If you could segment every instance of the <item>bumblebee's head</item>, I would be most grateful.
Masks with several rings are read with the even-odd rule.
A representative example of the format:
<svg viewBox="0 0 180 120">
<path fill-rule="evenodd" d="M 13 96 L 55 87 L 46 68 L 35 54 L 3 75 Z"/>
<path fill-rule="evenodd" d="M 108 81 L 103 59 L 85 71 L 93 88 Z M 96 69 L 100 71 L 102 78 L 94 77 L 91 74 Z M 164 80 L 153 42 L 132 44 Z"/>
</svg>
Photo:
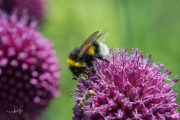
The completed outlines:
<svg viewBox="0 0 180 120">
<path fill-rule="evenodd" d="M 84 73 L 86 69 L 86 67 L 78 67 L 80 68 L 73 67 L 69 67 L 69 68 L 73 74 L 74 75 L 77 77 L 82 73 Z"/>
<path fill-rule="evenodd" d="M 78 55 L 80 51 L 79 49 L 75 48 L 70 54 L 68 59 L 67 60 L 67 61 L 69 68 L 73 74 L 77 76 L 85 71 L 86 67 L 86 63 L 82 60 L 78 60 Z"/>
<path fill-rule="evenodd" d="M 77 68 L 86 67 L 85 63 L 81 60 L 82 61 L 78 60 L 78 53 L 81 51 L 79 49 L 75 48 L 70 54 L 68 60 L 67 58 L 67 62 L 69 66 L 69 67 L 73 67 Z"/>
</svg>

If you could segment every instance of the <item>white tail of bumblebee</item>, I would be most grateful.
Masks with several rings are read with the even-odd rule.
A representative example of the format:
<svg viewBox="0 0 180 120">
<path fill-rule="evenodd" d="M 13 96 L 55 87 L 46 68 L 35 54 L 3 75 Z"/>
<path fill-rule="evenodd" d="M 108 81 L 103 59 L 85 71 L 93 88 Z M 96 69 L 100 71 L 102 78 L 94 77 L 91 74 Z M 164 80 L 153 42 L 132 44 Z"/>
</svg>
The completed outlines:
<svg viewBox="0 0 180 120">
<path fill-rule="evenodd" d="M 102 42 L 98 42 L 100 47 L 100 54 L 104 57 L 108 55 L 109 55 L 109 49 L 106 44 L 105 44 Z"/>
</svg>

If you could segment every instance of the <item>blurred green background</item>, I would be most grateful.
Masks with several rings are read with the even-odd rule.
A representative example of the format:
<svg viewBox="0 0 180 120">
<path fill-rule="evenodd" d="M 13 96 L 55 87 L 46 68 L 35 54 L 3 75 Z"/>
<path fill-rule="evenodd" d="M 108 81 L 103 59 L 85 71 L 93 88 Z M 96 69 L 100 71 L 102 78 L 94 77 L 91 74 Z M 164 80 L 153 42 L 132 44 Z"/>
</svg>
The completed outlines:
<svg viewBox="0 0 180 120">
<path fill-rule="evenodd" d="M 79 47 L 84 40 L 92 33 L 98 30 L 101 32 L 107 31 L 109 35 L 106 39 L 105 43 L 110 47 L 117 48 L 127 48 L 129 51 L 132 47 L 137 48 L 145 54 L 151 54 L 153 59 L 156 63 L 160 62 L 165 64 L 165 69 L 170 69 L 173 71 L 170 77 L 171 78 L 176 75 L 180 76 L 180 46 L 179 48 L 180 40 L 180 0 L 172 0 L 174 1 L 166 0 L 139 0 L 135 1 L 131 0 L 67 0 L 69 1 L 61 0 L 47 0 L 46 9 L 47 13 L 47 17 L 43 24 L 41 24 L 40 31 L 49 39 L 54 42 L 55 48 L 57 52 L 57 56 L 60 60 L 61 69 L 62 77 L 61 77 L 59 90 L 60 90 L 62 94 L 60 98 L 54 99 L 49 107 L 42 116 L 41 120 L 68 120 L 72 119 L 73 115 L 72 109 L 74 102 L 67 94 L 68 90 L 69 91 L 75 90 L 76 84 L 77 81 L 72 80 L 72 75 L 67 66 L 66 61 L 69 54 L 74 47 Z M 176 87 L 175 91 L 180 94 L 180 81 Z M 177 102 L 180 104 L 180 99 L 178 96 Z"/>
</svg>

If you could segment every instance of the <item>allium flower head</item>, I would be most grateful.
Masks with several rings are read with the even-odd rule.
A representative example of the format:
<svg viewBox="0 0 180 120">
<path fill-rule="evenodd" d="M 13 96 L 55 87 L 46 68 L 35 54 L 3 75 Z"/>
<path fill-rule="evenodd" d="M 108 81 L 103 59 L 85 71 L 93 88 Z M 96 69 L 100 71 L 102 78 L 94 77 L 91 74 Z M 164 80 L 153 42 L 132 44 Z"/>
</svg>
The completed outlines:
<svg viewBox="0 0 180 120">
<path fill-rule="evenodd" d="M 58 97 L 59 93 L 57 88 L 59 83 L 58 81 L 60 77 L 59 68 L 59 64 L 58 60 L 55 56 L 55 52 L 52 48 L 53 44 L 49 41 L 39 32 L 35 30 L 36 26 L 36 22 L 31 22 L 30 26 L 26 26 L 27 21 L 26 16 L 18 20 L 15 14 L 10 17 L 0 12 L 0 72 L 0 120 L 23 120 L 36 118 L 48 105 L 53 97 Z M 13 106 L 15 106 L 19 109 L 22 105 L 23 110 L 21 114 L 17 113 L 8 113 L 7 110 L 12 111 L 14 110 Z"/>
<path fill-rule="evenodd" d="M 43 20 L 44 16 L 44 9 L 43 0 L 0 0 L 0 9 L 1 9 L 9 14 L 12 14 L 15 8 L 18 12 L 18 17 L 21 17 L 24 12 L 28 12 L 27 13 L 30 18 L 30 20 L 32 20 L 37 19 L 35 20 L 39 21 Z"/>
<path fill-rule="evenodd" d="M 103 61 L 97 60 L 94 64 L 97 74 L 95 75 L 90 72 L 87 73 L 86 76 L 78 78 L 77 91 L 78 94 L 74 108 L 73 107 L 74 115 L 73 120 L 85 120 L 88 116 L 92 120 L 147 120 L 177 120 L 180 118 L 180 114 L 177 110 L 178 106 L 175 102 L 177 96 L 172 89 L 178 80 L 177 75 L 171 80 L 167 77 L 171 74 L 171 70 L 167 70 L 163 73 L 163 64 L 157 64 L 152 61 L 151 57 L 144 57 L 142 53 L 138 53 L 138 50 L 132 49 L 129 55 L 127 51 L 123 49 L 121 50 L 117 49 L 114 53 L 111 49 L 111 54 L 107 58 L 110 62 L 109 64 Z M 83 95 L 89 90 L 94 90 L 98 97 L 90 98 L 88 103 L 79 110 L 78 111 L 77 106 L 81 100 Z"/>
</svg>

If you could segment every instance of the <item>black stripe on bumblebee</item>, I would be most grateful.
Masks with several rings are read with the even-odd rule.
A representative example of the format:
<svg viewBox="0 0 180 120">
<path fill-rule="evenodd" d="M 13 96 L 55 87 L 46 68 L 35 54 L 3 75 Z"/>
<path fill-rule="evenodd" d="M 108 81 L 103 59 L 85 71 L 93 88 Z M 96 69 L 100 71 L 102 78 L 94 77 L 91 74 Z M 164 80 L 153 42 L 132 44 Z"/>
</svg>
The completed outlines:
<svg viewBox="0 0 180 120">
<path fill-rule="evenodd" d="M 93 63 L 96 59 L 99 59 L 104 61 L 108 63 L 109 63 L 109 61 L 103 58 L 109 54 L 109 48 L 106 46 L 107 45 L 101 42 L 97 42 L 96 40 L 103 34 L 99 34 L 98 35 L 99 31 L 96 31 L 88 37 L 82 45 L 78 48 L 74 48 L 74 50 L 70 53 L 68 58 L 67 61 L 69 68 L 71 71 L 75 76 L 79 76 L 80 74 L 85 72 L 89 67 L 94 75 L 95 73 L 96 75 L 96 71 L 94 70 Z"/>
</svg>

